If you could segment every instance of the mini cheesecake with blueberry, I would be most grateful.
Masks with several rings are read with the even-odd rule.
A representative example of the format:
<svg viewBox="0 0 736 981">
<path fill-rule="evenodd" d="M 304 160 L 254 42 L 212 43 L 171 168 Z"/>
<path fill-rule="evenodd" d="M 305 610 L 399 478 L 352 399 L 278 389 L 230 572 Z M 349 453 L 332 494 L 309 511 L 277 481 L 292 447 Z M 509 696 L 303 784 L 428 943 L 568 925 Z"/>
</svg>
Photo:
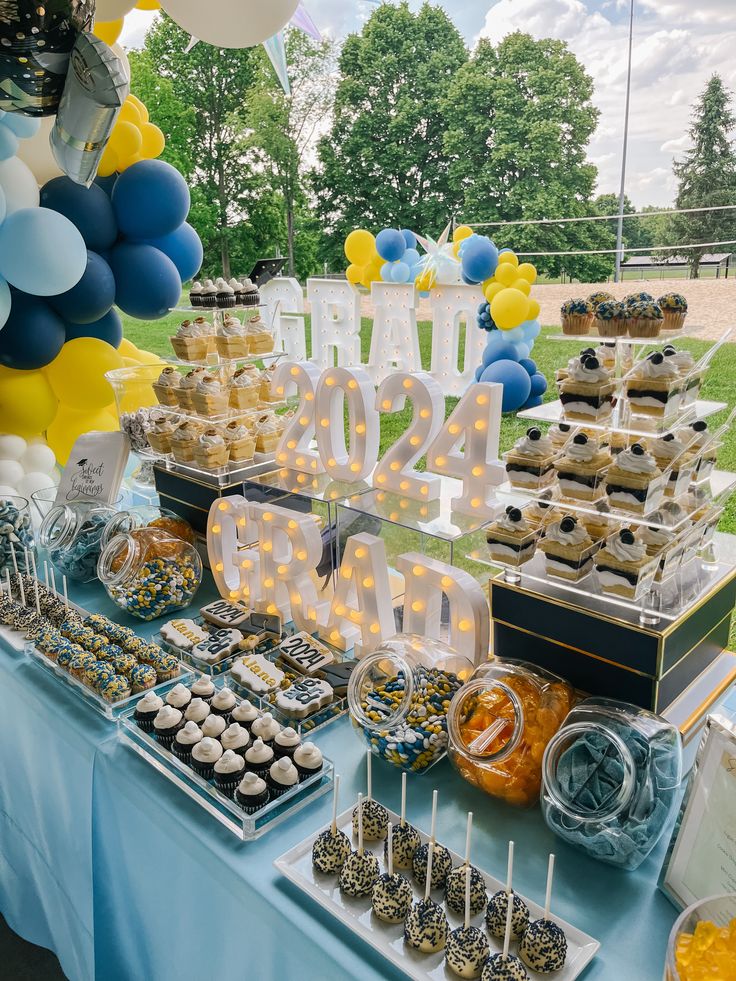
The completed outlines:
<svg viewBox="0 0 736 981">
<path fill-rule="evenodd" d="M 610 417 L 615 403 L 614 397 L 615 385 L 610 371 L 606 369 L 594 355 L 586 353 L 569 364 L 566 377 L 557 384 L 566 420 L 578 420 L 584 422 L 599 422 Z"/>
<path fill-rule="evenodd" d="M 575 427 L 568 423 L 561 422 L 551 426 L 547 434 L 551 441 L 555 452 L 558 452 L 564 448 L 570 440 L 576 431 Z"/>
<path fill-rule="evenodd" d="M 678 434 L 686 444 L 688 450 L 695 458 L 695 467 L 692 481 L 700 483 L 710 477 L 715 467 L 719 445 L 717 441 L 713 440 L 706 421 L 699 418 L 683 431 Z"/>
<path fill-rule="evenodd" d="M 555 473 L 553 463 L 555 452 L 550 438 L 544 435 L 539 427 L 532 427 L 527 430 L 526 435 L 516 442 L 513 448 L 506 453 L 504 458 L 509 481 L 511 485 L 528 490 L 535 490 L 547 487 L 554 481 Z"/>
<path fill-rule="evenodd" d="M 682 404 L 684 384 L 677 367 L 670 358 L 666 358 L 661 352 L 657 351 L 650 354 L 636 365 L 627 376 L 625 384 L 625 391 L 633 413 L 658 418 L 668 417 L 679 410 Z"/>
<path fill-rule="evenodd" d="M 628 599 L 636 599 L 653 579 L 659 563 L 658 558 L 648 555 L 646 543 L 637 539 L 632 530 L 624 528 L 608 539 L 604 547 L 597 552 L 594 559 L 597 576 L 602 592 Z"/>
<path fill-rule="evenodd" d="M 697 400 L 705 373 L 705 368 L 697 366 L 692 354 L 684 349 L 679 350 L 669 343 L 662 350 L 663 356 L 673 364 L 677 369 L 680 377 L 683 381 L 684 390 L 683 394 L 682 405 L 686 406 L 694 404 Z"/>
<path fill-rule="evenodd" d="M 694 468 L 694 455 L 688 451 L 685 443 L 670 432 L 648 441 L 647 447 L 654 457 L 658 467 L 663 471 L 668 471 L 668 479 L 665 486 L 665 494 L 669 497 L 678 497 L 687 490 Z"/>
<path fill-rule="evenodd" d="M 605 479 L 605 489 L 611 506 L 633 513 L 643 514 L 656 508 L 660 503 L 664 495 L 664 477 L 653 456 L 639 443 L 633 443 L 629 448 L 620 452 L 606 472 Z"/>
<path fill-rule="evenodd" d="M 589 436 L 582 432 L 578 432 L 567 446 L 561 456 L 556 459 L 554 465 L 557 472 L 559 486 L 563 497 L 579 500 L 591 501 L 601 496 L 603 479 L 606 467 L 611 464 L 612 458 L 607 449 L 594 437 Z"/>
<path fill-rule="evenodd" d="M 501 516 L 489 526 L 486 533 L 491 560 L 507 566 L 520 566 L 533 557 L 539 531 L 528 522 L 519 508 L 510 505 Z"/>
<path fill-rule="evenodd" d="M 571 515 L 565 515 L 561 520 L 548 525 L 544 537 L 539 544 L 539 548 L 545 555 L 545 567 L 548 575 L 574 582 L 580 580 L 592 570 L 593 556 L 597 546 L 590 536 L 584 524 Z"/>
</svg>

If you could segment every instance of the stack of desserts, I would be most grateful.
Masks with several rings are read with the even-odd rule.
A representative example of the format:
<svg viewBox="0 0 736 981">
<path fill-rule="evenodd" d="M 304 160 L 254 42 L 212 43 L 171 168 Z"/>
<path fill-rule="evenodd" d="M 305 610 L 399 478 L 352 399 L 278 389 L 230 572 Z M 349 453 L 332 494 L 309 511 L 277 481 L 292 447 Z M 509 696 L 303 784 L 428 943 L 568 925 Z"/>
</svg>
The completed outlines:
<svg viewBox="0 0 736 981">
<path fill-rule="evenodd" d="M 642 292 L 626 295 L 621 302 L 605 291 L 598 291 L 585 298 L 573 298 L 562 304 L 561 317 L 563 333 L 571 335 L 586 335 L 593 329 L 600 337 L 624 337 L 641 338 L 656 337 L 663 331 L 675 331 L 683 328 L 688 308 L 687 300 L 682 295 L 675 293 L 664 294 L 655 302 L 651 294 Z"/>
<path fill-rule="evenodd" d="M 203 283 L 198 281 L 193 284 L 189 294 L 192 307 L 196 308 L 200 307 L 211 309 L 231 309 L 238 306 L 257 306 L 261 303 L 258 288 L 249 277 L 239 278 L 232 278 L 227 282 L 222 276 L 215 280 L 207 279 Z"/>
<path fill-rule="evenodd" d="M 210 355 L 217 354 L 223 360 L 234 360 L 265 355 L 273 353 L 275 344 L 273 335 L 257 313 L 242 320 L 233 313 L 228 313 L 216 326 L 202 316 L 193 320 L 187 319 L 183 321 L 170 341 L 177 358 L 189 362 L 205 362 Z"/>
</svg>

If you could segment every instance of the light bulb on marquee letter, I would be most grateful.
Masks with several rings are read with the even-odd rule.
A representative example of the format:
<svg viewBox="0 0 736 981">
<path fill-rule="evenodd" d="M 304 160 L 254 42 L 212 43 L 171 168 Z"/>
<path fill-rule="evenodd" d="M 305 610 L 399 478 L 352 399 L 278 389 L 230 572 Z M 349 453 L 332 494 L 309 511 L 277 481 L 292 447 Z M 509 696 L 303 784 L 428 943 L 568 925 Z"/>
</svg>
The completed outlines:
<svg viewBox="0 0 736 981">
<path fill-rule="evenodd" d="M 381 539 L 365 532 L 348 537 L 343 553 L 327 624 L 319 629 L 321 638 L 340 650 L 347 651 L 354 647 L 355 657 L 360 658 L 372 652 L 385 640 L 395 635 L 396 631 L 385 547 Z"/>
<path fill-rule="evenodd" d="M 375 282 L 371 286 L 371 296 L 374 312 L 369 357 L 368 372 L 377 384 L 396 370 L 421 372 L 421 361 L 416 312 L 417 296 L 414 284 L 402 284 Z"/>
<path fill-rule="evenodd" d="M 476 666 L 488 659 L 490 643 L 490 613 L 486 595 L 476 580 L 467 572 L 417 553 L 407 553 L 396 558 L 396 568 L 404 575 L 405 583 L 403 633 L 414 633 L 440 640 L 442 596 L 447 596 L 450 616 L 449 643 L 454 649 L 471 657 Z"/>
<path fill-rule="evenodd" d="M 320 531 L 312 515 L 296 512 L 289 509 L 259 503 L 250 505 L 250 513 L 258 533 L 260 600 L 257 605 L 260 612 L 279 614 L 284 622 L 292 620 L 298 629 L 312 633 L 327 614 L 328 602 L 318 600 L 316 585 L 311 575 L 322 559 L 323 549 Z"/>
<path fill-rule="evenodd" d="M 359 365 L 361 361 L 360 331 L 361 327 L 360 306 L 361 302 L 360 293 L 347 281 L 311 278 L 307 282 L 307 295 L 311 311 L 311 360 L 323 368 L 328 368 L 336 362 L 340 365 Z"/>
<path fill-rule="evenodd" d="M 363 368 L 337 368 L 325 369 L 317 385 L 315 418 L 317 443 L 325 469 L 334 480 L 355 481 L 362 480 L 372 472 L 377 462 L 380 437 L 380 422 L 375 406 L 375 387 Z M 345 403 L 348 411 L 349 452 L 346 444 L 344 413 Z"/>
<path fill-rule="evenodd" d="M 257 539 L 257 532 L 249 518 L 249 502 L 240 495 L 233 495 L 215 500 L 209 510 L 207 536 L 208 556 L 214 580 L 221 596 L 229 601 L 250 604 L 258 597 L 258 554 L 246 547 Z"/>
<path fill-rule="evenodd" d="M 275 459 L 280 468 L 285 468 L 305 473 L 322 474 L 325 470 L 317 450 L 309 448 L 315 434 L 315 393 L 321 372 L 319 368 L 310 362 L 298 364 L 286 362 L 278 365 L 273 373 L 272 390 L 279 398 L 287 398 L 295 387 L 300 397 L 300 403 L 298 409 L 287 423 L 276 450 Z"/>
<path fill-rule="evenodd" d="M 434 475 L 419 474 L 413 469 L 414 465 L 426 452 L 428 446 L 434 441 L 444 421 L 445 400 L 441 387 L 427 372 L 412 373 L 396 372 L 385 379 L 380 385 L 376 395 L 376 406 L 380 413 L 397 412 L 403 410 L 407 397 L 411 402 L 414 414 L 409 426 L 386 452 L 377 465 L 373 477 L 373 485 L 378 489 L 395 493 L 416 501 L 433 501 L 440 496 L 442 483 L 440 478 Z"/>
<path fill-rule="evenodd" d="M 477 383 L 472 385 L 454 410 L 429 450 L 427 456 L 427 470 L 462 480 L 462 494 L 451 501 L 452 509 L 481 519 L 491 520 L 500 509 L 493 495 L 493 488 L 506 480 L 505 466 L 498 460 L 503 386 L 495 383 Z"/>
</svg>

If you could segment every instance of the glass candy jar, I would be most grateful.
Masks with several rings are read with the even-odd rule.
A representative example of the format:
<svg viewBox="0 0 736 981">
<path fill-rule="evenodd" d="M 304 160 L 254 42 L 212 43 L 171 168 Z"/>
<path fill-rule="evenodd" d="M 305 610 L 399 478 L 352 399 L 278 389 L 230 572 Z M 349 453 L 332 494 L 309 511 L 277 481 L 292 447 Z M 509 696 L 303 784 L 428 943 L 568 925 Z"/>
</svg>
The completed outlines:
<svg viewBox="0 0 736 981">
<path fill-rule="evenodd" d="M 681 742 L 678 730 L 659 716 L 632 705 L 603 698 L 590 698 L 578 704 L 547 747 L 544 758 L 542 808 L 548 826 L 567 842 L 581 848 L 592 857 L 627 870 L 636 869 L 653 849 L 665 829 L 676 803 L 682 768 Z"/>
<path fill-rule="evenodd" d="M 116 536 L 109 541 L 100 557 L 97 572 L 110 597 L 123 610 L 133 616 L 146 621 L 169 615 L 188 606 L 196 594 L 202 580 L 202 561 L 194 545 L 156 527 L 144 527 Z"/>
<path fill-rule="evenodd" d="M 472 662 L 442 642 L 416 635 L 400 634 L 386 642 L 360 662 L 351 675 L 348 692 L 351 719 L 358 733 L 376 755 L 407 771 L 419 772 L 427 769 L 445 755 L 447 744 L 447 712 L 454 694 L 472 673 Z"/>
<path fill-rule="evenodd" d="M 30 571 L 30 564 L 27 557 L 34 547 L 34 540 L 29 503 L 27 499 L 18 496 L 0 495 L 0 578 L 4 578 L 6 574 L 13 574 L 17 568 L 22 574 Z"/>
<path fill-rule="evenodd" d="M 698 901 L 684 910 L 675 923 L 669 937 L 664 981 L 712 981 L 736 977 L 736 892 Z"/>
<path fill-rule="evenodd" d="M 450 760 L 464 778 L 487 793 L 515 806 L 528 807 L 538 802 L 542 779 L 542 761 L 546 745 L 560 727 L 574 702 L 574 691 L 566 681 L 533 665 L 521 661 L 496 659 L 479 666 L 468 683 L 455 695 L 448 716 Z"/>
<path fill-rule="evenodd" d="M 102 539 L 107 525 L 118 513 L 115 507 L 97 502 L 77 502 L 52 506 L 40 525 L 39 542 L 47 551 L 54 567 L 69 579 L 79 582 L 89 582 L 97 577 L 96 571 L 102 548 Z"/>
<path fill-rule="evenodd" d="M 106 546 L 115 536 L 128 534 L 134 530 L 149 527 L 156 528 L 165 532 L 175 538 L 179 538 L 193 545 L 195 544 L 195 534 L 189 523 L 174 512 L 155 505 L 136 505 L 125 510 L 119 511 L 106 527 L 102 541 L 103 551 Z"/>
</svg>

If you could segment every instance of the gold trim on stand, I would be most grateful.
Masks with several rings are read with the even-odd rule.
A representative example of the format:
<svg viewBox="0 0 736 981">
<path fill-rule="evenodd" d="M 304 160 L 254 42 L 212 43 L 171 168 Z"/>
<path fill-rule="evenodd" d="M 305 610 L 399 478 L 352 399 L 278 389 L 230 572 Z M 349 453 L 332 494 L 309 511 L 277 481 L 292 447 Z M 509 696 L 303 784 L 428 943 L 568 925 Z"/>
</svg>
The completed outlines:
<svg viewBox="0 0 736 981">
<path fill-rule="evenodd" d="M 731 610 L 719 621 L 711 626 L 709 630 L 699 638 L 699 640 L 695 643 L 685 652 L 681 656 L 673 665 L 664 672 L 661 671 L 662 667 L 662 659 L 658 654 L 657 667 L 657 673 L 656 677 L 661 681 L 673 670 L 701 644 L 709 635 L 723 624 L 725 620 L 730 619 L 733 614 L 733 610 Z"/>
<path fill-rule="evenodd" d="M 192 504 L 191 502 L 182 500 L 167 493 L 159 491 L 159 497 L 163 496 L 164 498 L 181 504 L 189 508 L 200 511 L 208 515 L 210 508 L 203 508 L 197 505 Z"/>
<path fill-rule="evenodd" d="M 692 714 L 680 725 L 679 730 L 683 738 L 684 744 L 689 741 L 688 737 L 692 730 L 697 728 L 702 721 L 704 716 L 721 697 L 725 692 L 736 680 L 736 667 L 732 671 L 710 694 Z M 690 684 L 695 684 L 699 677 Z"/>
</svg>

